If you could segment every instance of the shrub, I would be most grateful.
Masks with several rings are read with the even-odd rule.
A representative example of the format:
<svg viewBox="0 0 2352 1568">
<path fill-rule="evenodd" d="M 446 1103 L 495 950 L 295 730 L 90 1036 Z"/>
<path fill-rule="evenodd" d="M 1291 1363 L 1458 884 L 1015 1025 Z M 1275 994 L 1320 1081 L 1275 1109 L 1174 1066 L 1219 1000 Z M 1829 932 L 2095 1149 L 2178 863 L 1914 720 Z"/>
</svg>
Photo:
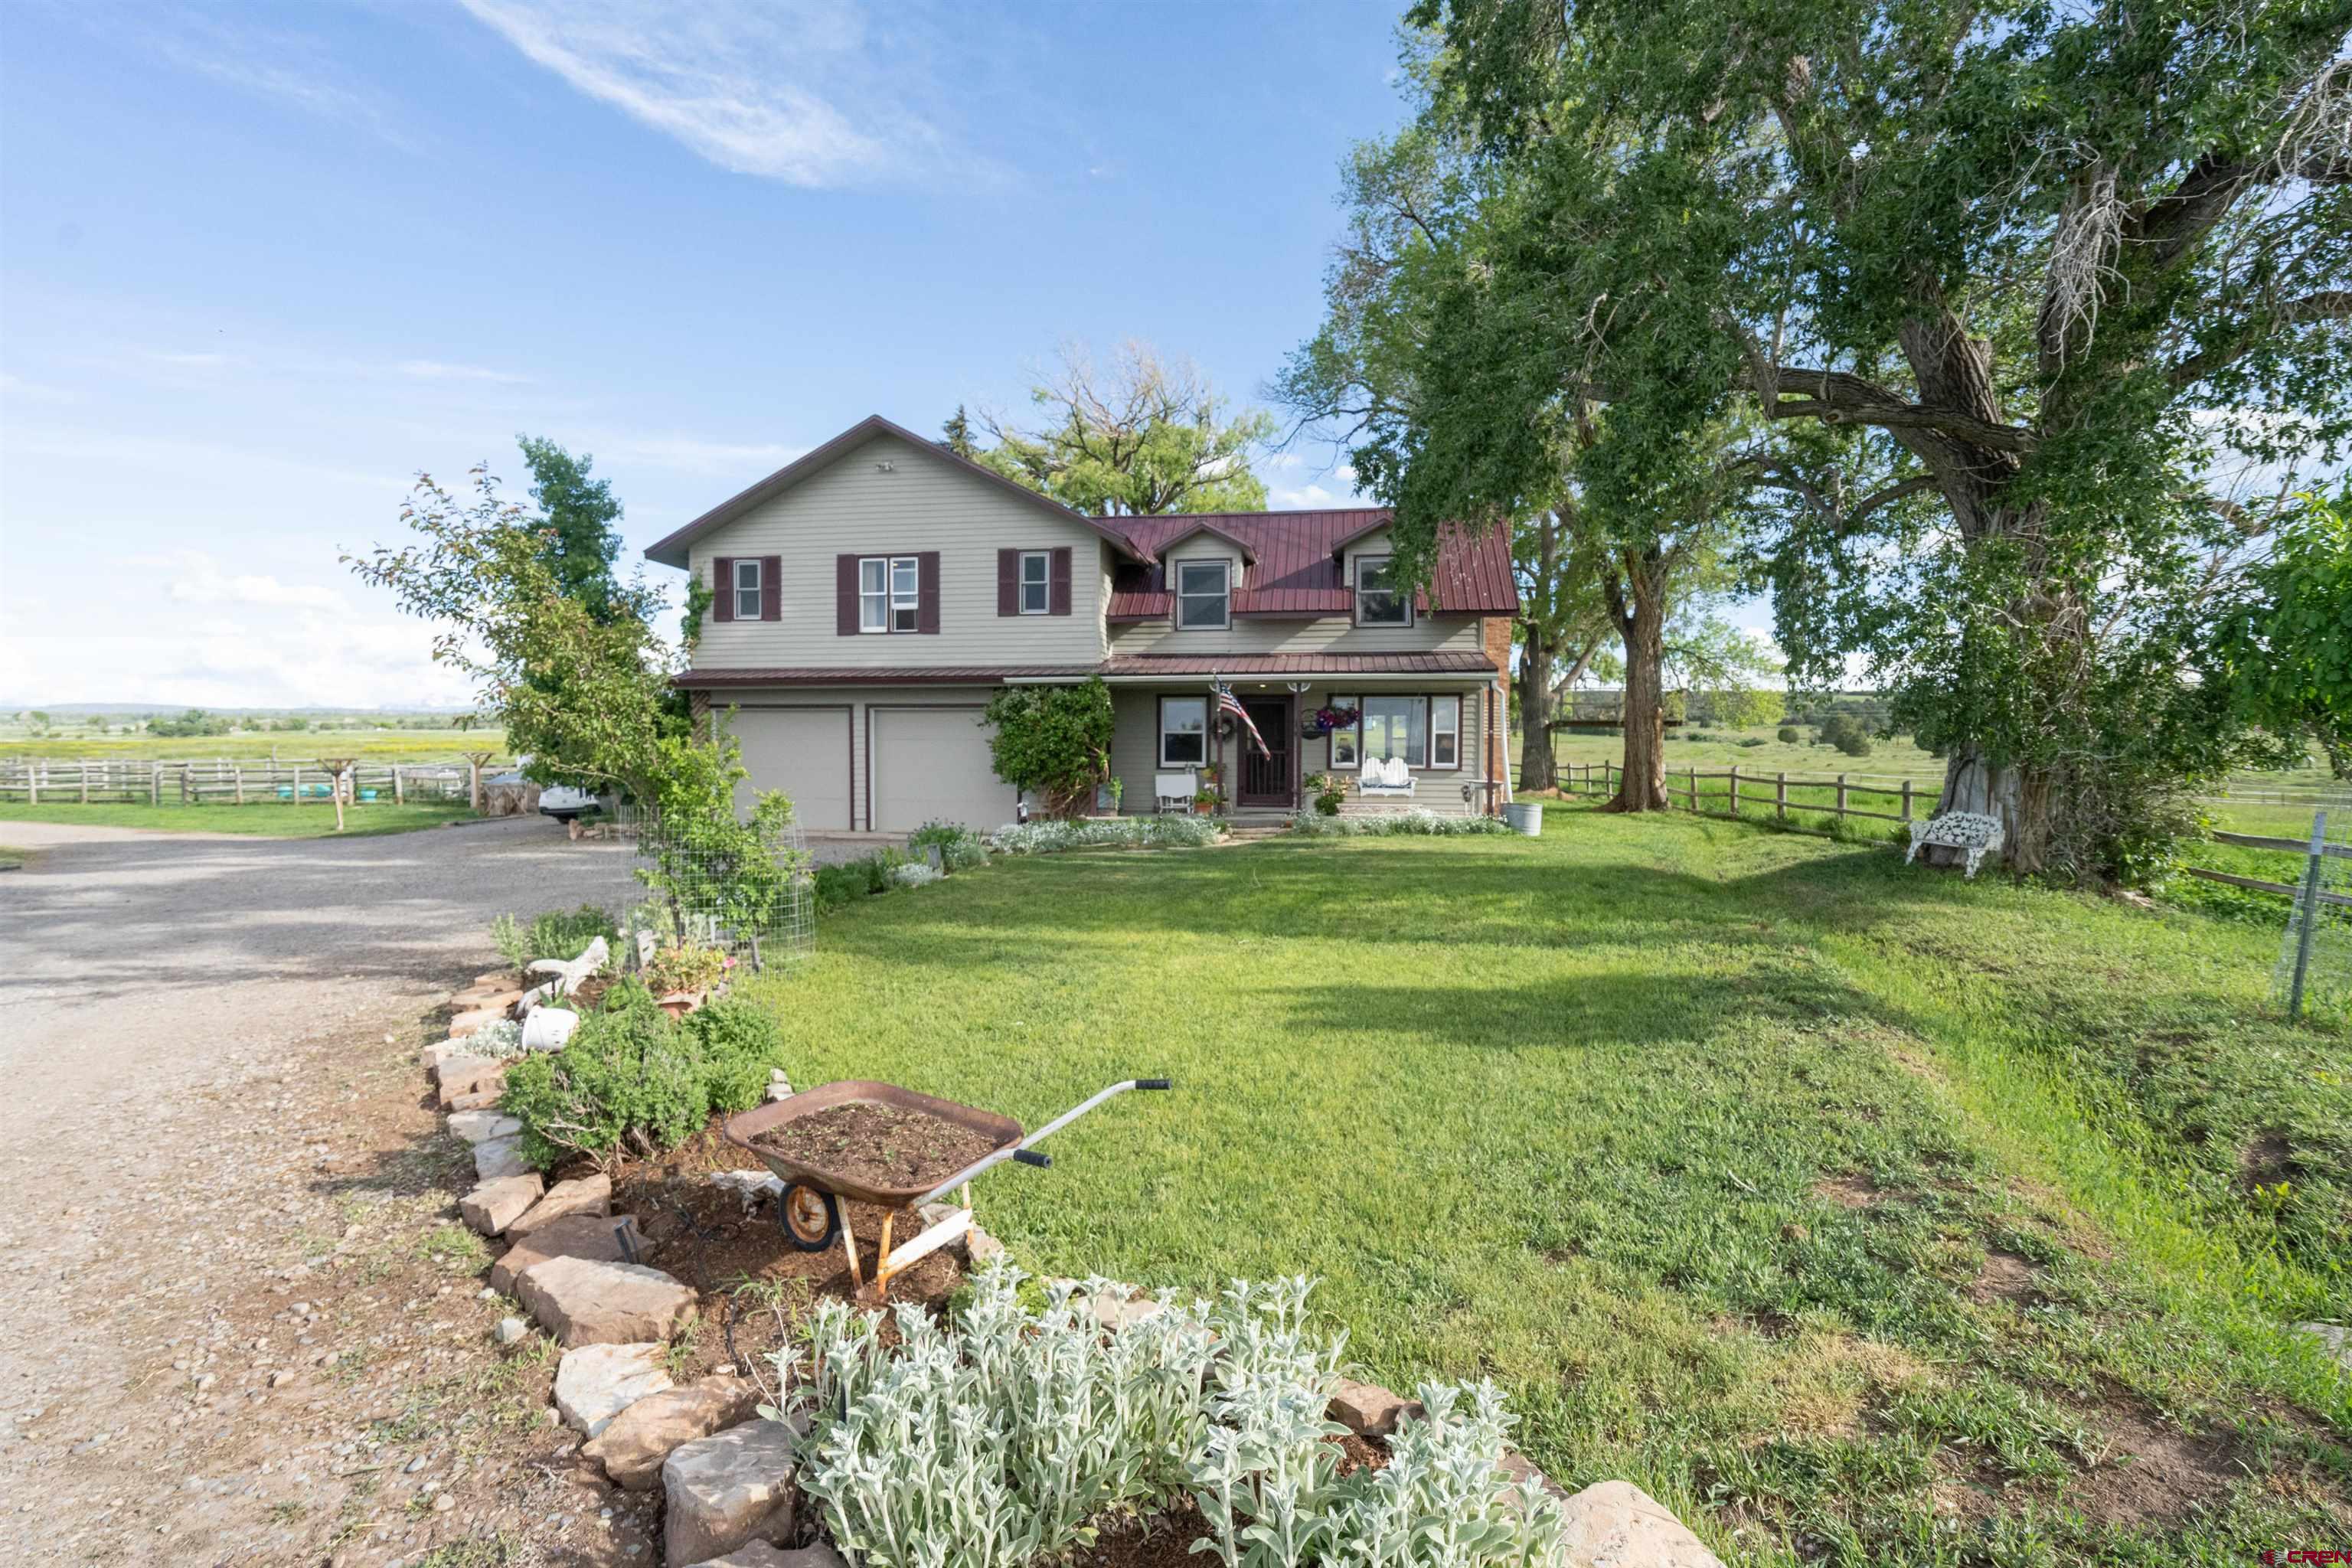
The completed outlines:
<svg viewBox="0 0 2352 1568">
<path fill-rule="evenodd" d="M 1781 743 L 1791 744 L 1799 743 L 1802 738 L 1801 730 L 1792 725 L 1781 725 L 1777 731 L 1777 738 Z"/>
<path fill-rule="evenodd" d="M 1513 830 L 1500 818 L 1479 816 L 1443 816 L 1423 807 L 1405 811 L 1351 816 L 1326 816 L 1307 811 L 1295 814 L 1288 827 L 1292 833 L 1307 837 L 1341 837 L 1394 836 L 1510 836 Z"/>
<path fill-rule="evenodd" d="M 621 1154 L 650 1156 L 682 1142 L 702 1127 L 712 1110 L 740 1110 L 757 1102 L 766 1079 L 766 1064 L 780 1055 L 781 1038 L 774 1022 L 746 1003 L 725 998 L 679 1022 L 671 1019 L 640 981 L 625 977 L 606 994 L 602 1009 L 585 1016 L 562 1052 L 529 1054 L 509 1069 L 501 1110 L 522 1121 L 522 1152 L 530 1164 L 548 1170 L 576 1152 L 606 1164 Z"/>
<path fill-rule="evenodd" d="M 1302 786 L 1312 798 L 1313 808 L 1318 814 L 1328 816 L 1338 815 L 1345 799 L 1344 783 L 1326 773 L 1307 774 L 1302 781 Z"/>
<path fill-rule="evenodd" d="M 918 853 L 933 847 L 939 847 L 943 867 L 949 872 L 968 869 L 985 863 L 987 857 L 985 840 L 978 831 L 961 824 L 934 820 L 924 824 L 908 836 L 908 848 Z"/>
<path fill-rule="evenodd" d="M 645 969 L 645 983 L 657 995 L 677 992 L 705 991 L 718 984 L 733 965 L 733 959 L 721 948 L 698 944 L 677 944 L 657 949 Z"/>
<path fill-rule="evenodd" d="M 887 1346 L 879 1314 L 854 1317 L 843 1302 L 821 1302 L 803 1331 L 810 1375 L 795 1383 L 803 1352 L 792 1345 L 771 1358 L 793 1405 L 812 1418 L 797 1479 L 842 1547 L 879 1568 L 951 1562 L 971 1568 L 1009 1568 L 1057 1557 L 1088 1540 L 1087 1522 L 1115 1509 L 1150 1509 L 1189 1492 L 1216 1532 L 1213 1561 L 1233 1563 L 1437 1562 L 1399 1548 L 1423 1541 L 1461 1568 L 1549 1561 L 1562 1528 L 1558 1504 L 1504 1479 L 1497 1468 L 1512 1421 L 1495 1385 L 1421 1387 L 1426 1416 L 1400 1426 L 1387 1468 L 1336 1476 L 1338 1427 L 1323 1419 L 1343 1343 L 1306 1326 L 1306 1279 L 1258 1287 L 1236 1280 L 1215 1304 L 1162 1297 L 1159 1310 L 1104 1332 L 1093 1301 L 1132 1300 L 1129 1288 L 1099 1280 L 1052 1283 L 1042 1311 L 1020 1304 L 1021 1271 L 1001 1261 L 983 1271 L 950 1324 L 903 1305 L 893 1321 L 898 1344 Z M 1266 1545 L 1287 1536 L 1292 1551 L 1269 1554 Z"/>
<path fill-rule="evenodd" d="M 1129 817 L 1038 822 L 1001 827 L 988 841 L 997 852 L 1012 854 L 1050 853 L 1099 847 L 1160 847 L 1204 846 L 1214 842 L 1226 829 L 1216 818 L 1183 816 L 1151 816 Z"/>
<path fill-rule="evenodd" d="M 943 873 L 926 863 L 916 862 L 898 866 L 891 871 L 891 881 L 898 887 L 907 889 L 919 888 L 943 879 Z"/>
<path fill-rule="evenodd" d="M 831 911 L 870 894 L 871 889 L 862 863 L 820 865 L 815 868 L 814 887 L 816 909 L 821 912 Z"/>
<path fill-rule="evenodd" d="M 529 961 L 545 958 L 568 962 L 578 957 L 599 935 L 605 939 L 609 947 L 617 949 L 621 937 L 610 911 L 585 902 L 572 911 L 549 911 L 534 919 L 523 941 Z"/>
<path fill-rule="evenodd" d="M 1036 791 L 1055 818 L 1074 817 L 1091 808 L 1097 786 L 1109 775 L 1109 752 L 1115 722 L 1110 692 L 1098 676 L 1080 685 L 1014 687 L 999 689 L 989 703 L 981 721 L 988 725 L 993 766 L 997 775 L 1018 789 Z"/>
<path fill-rule="evenodd" d="M 1767 743 L 1759 737 L 1743 737 L 1738 741 L 1737 744 L 1743 748 L 1751 748 L 1759 747 Z"/>
</svg>

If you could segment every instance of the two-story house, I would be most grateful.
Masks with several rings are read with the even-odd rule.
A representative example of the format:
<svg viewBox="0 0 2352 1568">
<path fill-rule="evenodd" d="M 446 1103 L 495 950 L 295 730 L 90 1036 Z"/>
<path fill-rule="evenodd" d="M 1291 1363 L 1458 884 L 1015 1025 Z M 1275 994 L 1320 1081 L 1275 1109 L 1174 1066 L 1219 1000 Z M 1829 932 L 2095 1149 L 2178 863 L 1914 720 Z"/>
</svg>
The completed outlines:
<svg viewBox="0 0 2352 1568">
<path fill-rule="evenodd" d="M 1348 810 L 1411 805 L 1454 813 L 1497 809 L 1504 792 L 1507 668 L 1517 595 L 1507 539 L 1449 533 L 1430 589 L 1410 595 L 1392 588 L 1382 510 L 1105 517 L 1084 516 L 877 416 L 866 420 L 653 545 L 649 559 L 689 572 L 713 594 L 684 687 L 701 714 L 729 711 L 753 787 L 785 790 L 809 829 L 898 832 L 936 817 L 993 827 L 1015 816 L 1016 792 L 995 775 L 980 712 L 999 686 L 1105 679 L 1118 715 L 1111 761 L 1128 814 L 1154 810 L 1159 779 L 1218 764 L 1230 807 L 1244 816 L 1298 809 L 1305 774 L 1360 776 L 1365 759 L 1403 760 L 1412 793 L 1349 798 Z M 1261 752 L 1212 697 L 1220 681 L 1242 702 L 1265 745 Z M 1346 727 L 1318 732 L 1314 715 L 1327 706 L 1357 714 Z"/>
</svg>

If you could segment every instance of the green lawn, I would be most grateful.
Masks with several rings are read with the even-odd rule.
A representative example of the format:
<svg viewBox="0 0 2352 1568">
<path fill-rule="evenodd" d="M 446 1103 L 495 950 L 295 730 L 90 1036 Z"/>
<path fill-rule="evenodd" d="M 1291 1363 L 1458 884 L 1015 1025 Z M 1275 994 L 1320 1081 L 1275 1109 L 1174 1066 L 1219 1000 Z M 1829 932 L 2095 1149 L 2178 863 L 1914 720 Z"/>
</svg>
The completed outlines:
<svg viewBox="0 0 2352 1568">
<path fill-rule="evenodd" d="M 1229 1276 L 1308 1272 L 1369 1373 L 1387 1384 L 1491 1373 L 1512 1390 L 1529 1455 L 1564 1483 L 1633 1479 L 1738 1563 L 2247 1563 L 2257 1549 L 2352 1540 L 2352 1384 L 2285 1322 L 2352 1316 L 2352 1038 L 2340 1025 L 2291 1029 L 2264 1011 L 2274 936 L 2226 922 L 1904 868 L 1883 851 L 1689 816 L 1625 819 L 1556 806 L 1543 839 L 1378 839 L 1008 860 L 828 919 L 807 964 L 753 984 L 785 1016 L 795 1082 L 877 1077 L 1040 1121 L 1117 1078 L 1171 1074 L 1175 1094 L 1125 1097 L 1056 1138 L 1051 1171 L 1004 1170 L 982 1184 L 982 1217 L 1028 1268 L 1210 1290 Z"/>
<path fill-rule="evenodd" d="M 286 837 L 332 836 L 337 830 L 331 802 L 177 805 L 43 803 L 32 805 L 21 801 L 0 801 L 0 822 L 55 823 Z M 345 837 L 404 832 L 470 818 L 472 813 L 461 805 L 372 803 L 345 808 Z"/>
</svg>

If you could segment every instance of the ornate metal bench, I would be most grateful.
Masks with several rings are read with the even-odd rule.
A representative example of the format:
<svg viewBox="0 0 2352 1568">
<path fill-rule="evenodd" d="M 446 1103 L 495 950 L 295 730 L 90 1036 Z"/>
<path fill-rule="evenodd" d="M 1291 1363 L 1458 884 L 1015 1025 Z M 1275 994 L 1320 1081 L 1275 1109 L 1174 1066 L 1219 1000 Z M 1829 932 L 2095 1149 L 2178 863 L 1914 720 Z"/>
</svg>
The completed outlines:
<svg viewBox="0 0 2352 1568">
<path fill-rule="evenodd" d="M 2004 832 L 1999 817 L 1969 812 L 1948 812 L 1927 821 L 1912 822 L 1909 828 L 1909 847 L 1905 862 L 1907 866 L 1924 847 L 1949 847 L 1966 851 L 1965 878 L 1973 879 L 1985 855 L 2001 851 L 2004 846 Z"/>
</svg>

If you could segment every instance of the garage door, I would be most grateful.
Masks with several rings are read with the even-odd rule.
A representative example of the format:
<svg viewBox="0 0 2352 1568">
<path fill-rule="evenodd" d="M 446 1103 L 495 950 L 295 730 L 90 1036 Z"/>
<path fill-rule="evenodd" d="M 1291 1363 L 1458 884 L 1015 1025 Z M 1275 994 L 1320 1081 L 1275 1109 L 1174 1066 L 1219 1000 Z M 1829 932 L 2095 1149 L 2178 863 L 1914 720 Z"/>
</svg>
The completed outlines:
<svg viewBox="0 0 2352 1568">
<path fill-rule="evenodd" d="M 732 729 L 749 777 L 738 788 L 739 809 L 748 809 L 753 790 L 781 790 L 793 802 L 795 819 L 807 830 L 847 830 L 850 826 L 850 741 L 853 715 L 846 707 L 797 710 L 748 709 L 738 711 Z"/>
<path fill-rule="evenodd" d="M 978 722 L 978 710 L 877 709 L 869 710 L 872 742 L 872 829 L 878 831 L 908 831 L 933 819 L 959 822 L 982 830 L 995 827 L 1013 819 L 1015 792 L 995 775 L 986 731 Z"/>
</svg>

